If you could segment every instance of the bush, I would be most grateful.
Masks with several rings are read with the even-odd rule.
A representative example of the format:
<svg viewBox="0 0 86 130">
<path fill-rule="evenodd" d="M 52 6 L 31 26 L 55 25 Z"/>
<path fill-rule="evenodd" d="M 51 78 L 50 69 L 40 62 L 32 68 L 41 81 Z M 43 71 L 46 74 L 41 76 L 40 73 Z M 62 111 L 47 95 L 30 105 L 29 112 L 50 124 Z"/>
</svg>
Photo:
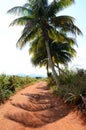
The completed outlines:
<svg viewBox="0 0 86 130">
<path fill-rule="evenodd" d="M 27 76 L 26 77 L 14 76 L 6 76 L 5 74 L 1 74 L 3 75 L 0 75 L 0 103 L 2 103 L 9 98 L 12 94 L 16 92 L 16 90 L 17 90 L 24 87 L 26 84 L 29 84 L 37 80 L 35 78 L 31 78 Z"/>
<path fill-rule="evenodd" d="M 75 70 L 77 71 L 67 70 L 64 72 L 67 74 L 61 73 L 58 78 L 59 82 L 59 86 L 61 86 L 56 90 L 54 90 L 55 93 L 60 96 L 64 99 L 64 102 L 66 102 L 76 105 L 80 108 L 82 109 L 82 108 L 86 109 L 86 70 L 80 69 Z"/>
</svg>

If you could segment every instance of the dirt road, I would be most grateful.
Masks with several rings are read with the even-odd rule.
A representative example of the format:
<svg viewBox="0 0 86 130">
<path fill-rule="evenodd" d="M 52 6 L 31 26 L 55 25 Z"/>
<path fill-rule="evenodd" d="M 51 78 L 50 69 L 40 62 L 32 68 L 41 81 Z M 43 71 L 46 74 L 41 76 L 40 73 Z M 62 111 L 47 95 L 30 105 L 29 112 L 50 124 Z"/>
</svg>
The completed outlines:
<svg viewBox="0 0 86 130">
<path fill-rule="evenodd" d="M 86 130 L 86 126 L 85 122 L 81 119 L 79 114 L 75 111 L 71 110 L 71 108 L 65 104 L 63 102 L 61 99 L 52 94 L 46 85 L 46 82 L 40 81 L 42 82 L 37 83 L 34 85 L 29 86 L 26 88 L 18 92 L 13 96 L 4 104 L 0 105 L 0 130 Z"/>
</svg>

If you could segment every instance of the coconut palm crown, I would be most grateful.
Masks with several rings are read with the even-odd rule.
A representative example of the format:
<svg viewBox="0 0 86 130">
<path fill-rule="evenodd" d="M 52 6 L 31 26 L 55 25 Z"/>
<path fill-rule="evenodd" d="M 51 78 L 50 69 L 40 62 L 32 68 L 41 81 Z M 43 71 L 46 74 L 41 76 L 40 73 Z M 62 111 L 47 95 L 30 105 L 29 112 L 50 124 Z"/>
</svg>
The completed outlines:
<svg viewBox="0 0 86 130">
<path fill-rule="evenodd" d="M 53 43 L 65 43 L 69 41 L 72 45 L 74 42 L 73 43 L 74 39 L 76 42 L 75 36 L 81 34 L 82 34 L 80 30 L 74 23 L 74 18 L 70 16 L 65 15 L 61 16 L 58 15 L 60 11 L 61 11 L 74 3 L 74 0 L 52 0 L 52 2 L 48 2 L 48 0 L 27 0 L 27 4 L 26 2 L 23 6 L 20 6 L 14 7 L 8 11 L 8 13 L 12 13 L 18 15 L 18 18 L 13 21 L 10 25 L 12 26 L 17 25 L 24 26 L 24 28 L 20 37 L 18 41 L 17 42 L 17 47 L 22 48 L 28 43 L 30 44 L 32 42 L 38 38 L 39 39 L 37 43 L 38 45 L 42 44 L 46 47 L 47 55 L 50 66 L 52 70 L 53 76 L 56 82 L 56 84 L 58 84 L 57 79 L 57 75 L 54 66 L 54 62 L 52 59 L 51 53 L 49 45 L 49 39 L 51 39 Z M 71 33 L 72 39 L 70 38 L 69 37 Z"/>
</svg>

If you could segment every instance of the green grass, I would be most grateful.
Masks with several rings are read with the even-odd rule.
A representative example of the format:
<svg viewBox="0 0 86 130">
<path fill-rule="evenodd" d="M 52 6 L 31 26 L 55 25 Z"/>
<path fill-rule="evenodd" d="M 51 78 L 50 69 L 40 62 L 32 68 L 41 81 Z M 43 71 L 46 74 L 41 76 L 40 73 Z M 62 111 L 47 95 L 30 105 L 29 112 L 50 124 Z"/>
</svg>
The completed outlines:
<svg viewBox="0 0 86 130">
<path fill-rule="evenodd" d="M 64 102 L 72 104 L 77 106 L 81 109 L 86 109 L 86 70 L 81 69 L 77 69 L 77 71 L 67 70 L 65 70 L 65 73 L 61 73 L 58 77 L 59 85 L 58 89 L 55 85 L 55 84 L 52 83 L 52 77 L 48 79 L 48 83 L 53 92 L 64 99 Z"/>
<path fill-rule="evenodd" d="M 30 84 L 35 82 L 38 80 L 35 78 L 31 78 L 27 76 L 26 77 L 14 76 L 8 76 L 4 74 L 1 74 L 0 77 L 0 103 L 4 103 L 5 99 L 6 100 L 13 94 L 17 91 L 25 87 L 27 86 L 25 85 L 30 85 Z"/>
</svg>

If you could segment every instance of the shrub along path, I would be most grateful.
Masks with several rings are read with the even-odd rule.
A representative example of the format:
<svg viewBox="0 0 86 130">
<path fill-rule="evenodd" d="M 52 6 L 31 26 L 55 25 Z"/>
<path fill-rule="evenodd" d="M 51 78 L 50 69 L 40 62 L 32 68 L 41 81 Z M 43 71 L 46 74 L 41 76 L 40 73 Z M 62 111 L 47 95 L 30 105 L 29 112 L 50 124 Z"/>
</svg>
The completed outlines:
<svg viewBox="0 0 86 130">
<path fill-rule="evenodd" d="M 52 94 L 46 85 L 46 82 L 42 81 L 23 89 L 9 99 L 6 103 L 1 105 L 0 108 L 0 130 L 46 130 L 44 129 L 49 130 L 86 130 L 86 126 L 84 120 L 81 119 L 81 114 L 75 110 L 75 111 L 65 104 L 63 102 L 61 99 Z"/>
</svg>

